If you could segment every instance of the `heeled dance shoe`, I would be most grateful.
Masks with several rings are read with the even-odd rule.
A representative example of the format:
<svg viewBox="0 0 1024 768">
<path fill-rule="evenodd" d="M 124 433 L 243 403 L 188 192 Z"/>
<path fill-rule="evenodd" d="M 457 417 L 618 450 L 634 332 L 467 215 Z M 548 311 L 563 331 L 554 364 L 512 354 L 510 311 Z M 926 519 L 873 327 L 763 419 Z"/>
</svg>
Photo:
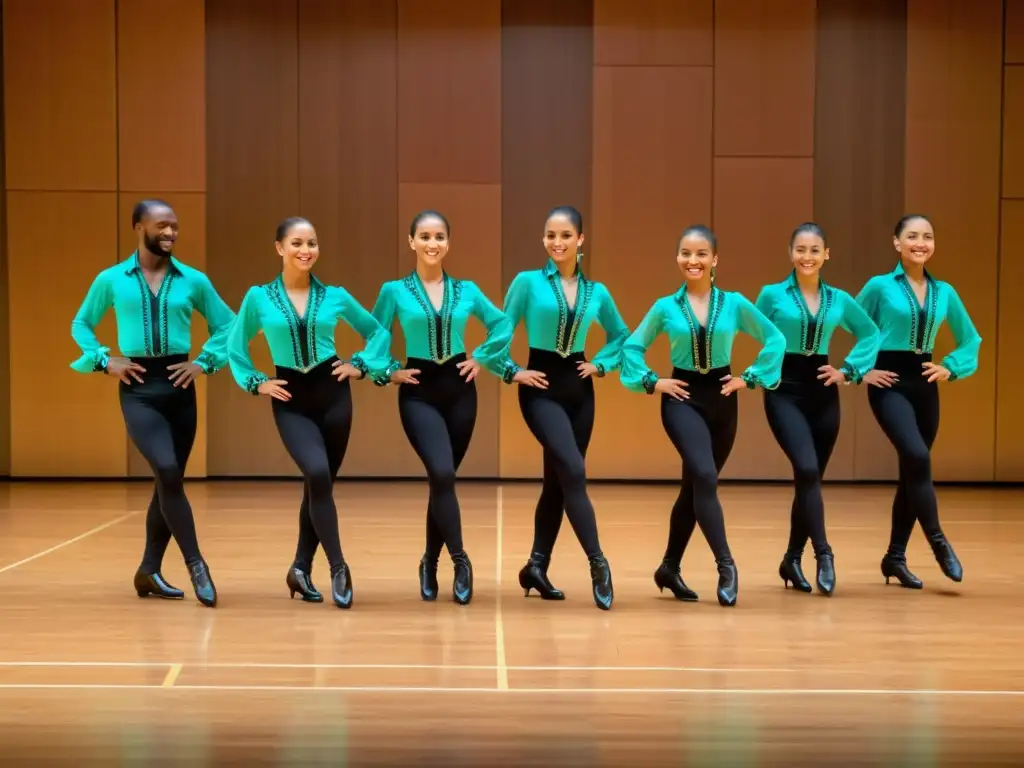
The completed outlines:
<svg viewBox="0 0 1024 768">
<path fill-rule="evenodd" d="M 438 562 L 436 558 L 430 558 L 425 554 L 421 559 L 418 569 L 418 576 L 421 599 L 425 601 L 433 601 L 437 599 L 439 588 L 437 578 L 437 572 Z"/>
<path fill-rule="evenodd" d="M 718 562 L 717 568 L 719 573 L 719 580 L 717 590 L 717 597 L 721 606 L 726 607 L 731 607 L 736 604 L 738 593 L 738 572 L 732 556 Z"/>
<path fill-rule="evenodd" d="M 554 587 L 546 575 L 550 561 L 550 557 L 534 552 L 530 557 L 526 564 L 519 572 L 519 584 L 524 590 L 525 597 L 529 595 L 530 589 L 535 589 L 541 598 L 547 600 L 564 600 L 565 596 L 563 592 Z"/>
<path fill-rule="evenodd" d="M 788 550 L 779 566 L 779 575 L 787 589 L 790 583 L 791 583 L 795 589 L 809 594 L 813 590 L 802 571 L 801 556 L 802 553 L 795 553 Z"/>
<path fill-rule="evenodd" d="M 605 556 L 601 554 L 589 559 L 592 582 L 592 591 L 595 604 L 603 610 L 610 610 L 614 599 L 614 593 L 610 568 Z"/>
<path fill-rule="evenodd" d="M 352 606 L 353 598 L 353 588 L 350 568 L 346 562 L 342 561 L 340 565 L 336 570 L 332 569 L 331 583 L 332 587 L 332 598 L 334 602 L 339 608 L 348 609 Z"/>
<path fill-rule="evenodd" d="M 888 585 L 890 578 L 896 578 L 902 587 L 913 589 L 923 589 L 923 582 L 908 569 L 906 557 L 902 554 L 888 553 L 882 558 L 880 566 L 882 574 L 885 578 Z"/>
<path fill-rule="evenodd" d="M 452 591 L 455 602 L 461 605 L 466 605 L 471 601 L 473 594 L 473 574 L 472 565 L 465 551 L 452 555 L 454 570 L 454 575 Z"/>
<path fill-rule="evenodd" d="M 204 560 L 199 560 L 189 566 L 190 579 L 192 583 L 195 594 L 200 603 L 208 607 L 215 607 L 217 602 L 217 592 L 207 565 Z"/>
<path fill-rule="evenodd" d="M 286 576 L 286 584 L 289 589 L 291 598 L 294 598 L 295 594 L 299 593 L 302 600 L 306 602 L 318 603 L 323 602 L 323 596 L 315 587 L 312 582 L 310 574 L 298 567 L 292 566 L 289 570 Z"/>
<path fill-rule="evenodd" d="M 944 575 L 951 580 L 958 583 L 963 580 L 963 567 L 944 534 L 940 533 L 929 537 L 929 543 L 936 559 Z"/>
<path fill-rule="evenodd" d="M 654 582 L 662 593 L 667 587 L 677 600 L 688 602 L 698 601 L 698 595 L 685 584 L 681 577 L 681 568 L 678 563 L 674 563 L 666 559 L 654 573 Z"/>
<path fill-rule="evenodd" d="M 160 572 L 147 573 L 140 569 L 134 575 L 133 585 L 139 597 L 143 598 L 151 595 L 165 599 L 184 599 L 183 591 L 167 583 Z"/>
<path fill-rule="evenodd" d="M 826 551 L 816 556 L 817 564 L 817 572 L 816 581 L 818 589 L 821 593 L 827 596 L 831 596 L 835 589 L 836 579 L 834 567 L 834 554 L 830 551 Z"/>
</svg>

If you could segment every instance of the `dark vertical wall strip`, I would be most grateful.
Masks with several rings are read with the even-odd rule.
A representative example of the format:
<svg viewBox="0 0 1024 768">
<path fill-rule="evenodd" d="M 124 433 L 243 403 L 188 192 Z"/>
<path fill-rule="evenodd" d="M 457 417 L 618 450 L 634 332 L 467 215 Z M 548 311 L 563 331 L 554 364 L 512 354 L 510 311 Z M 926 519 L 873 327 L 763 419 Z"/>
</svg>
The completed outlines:
<svg viewBox="0 0 1024 768">
<path fill-rule="evenodd" d="M 591 0 L 503 0 L 502 9 L 502 277 L 504 290 L 519 271 L 540 266 L 544 259 L 541 240 L 544 215 L 555 205 L 570 204 L 580 209 L 588 225 L 591 205 L 593 46 L 593 5 Z"/>
<path fill-rule="evenodd" d="M 892 226 L 903 212 L 904 198 L 906 107 L 906 37 L 907 9 L 905 0 L 819 0 L 817 11 L 817 44 L 815 110 L 814 217 L 828 233 L 832 257 L 823 274 L 826 280 L 855 294 L 871 275 L 893 268 L 894 258 L 891 242 Z M 877 450 L 877 440 L 858 440 L 858 431 L 877 428 L 862 392 L 843 392 L 844 426 L 839 440 L 855 440 L 854 467 L 833 467 L 830 476 L 876 476 L 887 473 L 890 463 L 888 455 Z M 832 351 L 835 357 L 846 353 L 852 342 L 847 334 L 838 334 Z"/>
<path fill-rule="evenodd" d="M 7 476 L 10 472 L 10 397 L 9 372 L 10 368 L 8 283 L 7 268 L 7 227 L 6 204 L 6 146 L 4 104 L 3 92 L 0 90 L 0 476 Z M 3 61 L 4 57 L 3 44 L 3 3 L 0 1 L 0 89 L 3 88 Z"/>
<path fill-rule="evenodd" d="M 282 264 L 274 249 L 275 226 L 288 215 L 299 215 L 298 108 L 298 10 L 296 0 L 207 0 L 207 24 L 207 254 L 208 274 L 225 300 L 237 310 L 248 286 L 271 281 L 279 272 Z M 276 474 L 291 464 L 276 433 L 267 399 L 250 396 L 235 385 L 227 368 L 209 381 L 208 418 L 209 475 Z M 273 373 L 265 343 L 260 338 L 253 343 L 254 361 L 262 371 Z"/>
</svg>

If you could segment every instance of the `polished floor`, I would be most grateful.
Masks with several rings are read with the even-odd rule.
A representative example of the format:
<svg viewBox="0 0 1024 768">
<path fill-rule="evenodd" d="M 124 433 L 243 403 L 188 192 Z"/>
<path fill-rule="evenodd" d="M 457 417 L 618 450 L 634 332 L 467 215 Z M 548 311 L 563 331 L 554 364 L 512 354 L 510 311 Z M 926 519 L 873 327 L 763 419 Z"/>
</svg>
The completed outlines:
<svg viewBox="0 0 1024 768">
<path fill-rule="evenodd" d="M 144 513 L 151 489 L 146 483 L 0 484 L 0 757 L 4 764 L 241 765 L 633 766 L 644 765 L 1018 765 L 1024 757 L 1024 520 L 1021 491 L 939 489 L 942 522 L 964 565 L 966 579 L 958 586 L 943 578 L 918 528 L 909 550 L 911 568 L 926 582 L 921 592 L 884 584 L 878 564 L 887 542 L 890 487 L 826 487 L 826 503 L 840 586 L 831 598 L 784 589 L 776 571 L 786 540 L 791 491 L 785 486 L 726 486 L 721 493 L 740 577 L 739 605 L 727 610 L 715 601 L 716 570 L 706 543 L 697 532 L 684 561 L 683 576 L 702 600 L 686 605 L 658 592 L 651 577 L 664 549 L 667 514 L 676 493 L 671 487 L 594 485 L 592 494 L 617 593 L 613 611 L 599 611 L 590 599 L 588 567 L 568 523 L 564 523 L 549 575 L 569 598 L 560 604 L 524 597 L 515 577 L 531 545 L 536 484 L 461 484 L 466 547 L 475 566 L 476 594 L 471 606 L 456 606 L 445 591 L 435 604 L 419 600 L 415 571 L 422 548 L 425 484 L 339 484 L 336 488 L 344 550 L 353 570 L 355 601 L 351 611 L 289 599 L 283 578 L 294 552 L 299 485 L 292 483 L 189 483 L 200 539 L 221 597 L 217 609 L 205 609 L 194 600 L 179 553 L 172 543 L 163 574 L 187 592 L 185 601 L 139 600 L 130 583 L 142 549 Z M 313 572 L 318 587 L 330 589 L 322 553 Z M 451 567 L 441 562 L 441 583 L 450 587 Z M 813 556 L 805 556 L 806 571 L 813 580 Z"/>
</svg>

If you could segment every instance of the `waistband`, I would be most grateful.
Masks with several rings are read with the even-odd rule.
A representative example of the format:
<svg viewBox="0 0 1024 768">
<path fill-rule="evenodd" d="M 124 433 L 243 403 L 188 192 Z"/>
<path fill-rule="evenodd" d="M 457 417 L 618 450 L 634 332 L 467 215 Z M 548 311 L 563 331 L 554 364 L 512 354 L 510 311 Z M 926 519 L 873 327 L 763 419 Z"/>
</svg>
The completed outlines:
<svg viewBox="0 0 1024 768">
<path fill-rule="evenodd" d="M 818 368 L 829 364 L 829 356 L 822 354 L 815 354 L 809 355 L 798 353 L 786 353 L 782 361 L 781 376 L 783 380 L 799 381 L 810 380 L 815 380 L 819 374 Z"/>
<path fill-rule="evenodd" d="M 446 360 L 443 364 L 434 360 L 411 357 L 407 359 L 404 368 L 420 370 L 422 376 L 440 373 L 454 372 L 457 376 L 459 373 L 458 364 L 465 361 L 467 357 L 466 353 L 459 353 Z"/>
<path fill-rule="evenodd" d="M 686 382 L 691 385 L 700 386 L 716 386 L 720 388 L 723 385 L 721 380 L 724 376 L 732 374 L 730 365 L 717 368 L 713 368 L 705 374 L 695 370 L 673 367 L 671 378 Z"/>
<path fill-rule="evenodd" d="M 189 360 L 189 354 L 176 354 L 174 355 L 155 357 L 130 357 L 129 359 L 145 368 L 145 372 L 139 373 L 140 377 L 147 382 L 155 380 L 167 380 L 172 373 L 166 369 L 171 365 L 183 363 Z"/>
<path fill-rule="evenodd" d="M 339 359 L 335 354 L 305 372 L 283 366 L 275 366 L 275 377 L 292 384 L 311 384 L 323 381 L 333 380 L 333 364 Z"/>
<path fill-rule="evenodd" d="M 576 370 L 577 365 L 586 359 L 584 351 L 564 355 L 553 351 L 540 349 L 529 347 L 528 368 L 543 371 L 561 368 Z"/>
<path fill-rule="evenodd" d="M 932 361 L 932 353 L 917 353 L 912 351 L 898 350 L 883 350 L 878 353 L 874 367 L 875 369 L 886 370 L 896 373 L 920 375 L 922 364 Z"/>
</svg>

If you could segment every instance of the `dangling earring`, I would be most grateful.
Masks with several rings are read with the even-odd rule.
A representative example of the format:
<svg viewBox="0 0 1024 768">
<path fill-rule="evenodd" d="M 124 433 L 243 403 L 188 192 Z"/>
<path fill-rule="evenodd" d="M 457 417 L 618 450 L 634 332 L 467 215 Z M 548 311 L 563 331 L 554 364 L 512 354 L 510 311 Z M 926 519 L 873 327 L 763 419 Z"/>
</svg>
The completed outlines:
<svg viewBox="0 0 1024 768">
<path fill-rule="evenodd" d="M 576 258 L 577 266 L 579 265 L 583 257 L 583 251 L 578 249 Z"/>
<path fill-rule="evenodd" d="M 711 272 L 711 281 L 714 285 L 714 283 L 716 279 L 716 268 L 712 265 Z"/>
</svg>

